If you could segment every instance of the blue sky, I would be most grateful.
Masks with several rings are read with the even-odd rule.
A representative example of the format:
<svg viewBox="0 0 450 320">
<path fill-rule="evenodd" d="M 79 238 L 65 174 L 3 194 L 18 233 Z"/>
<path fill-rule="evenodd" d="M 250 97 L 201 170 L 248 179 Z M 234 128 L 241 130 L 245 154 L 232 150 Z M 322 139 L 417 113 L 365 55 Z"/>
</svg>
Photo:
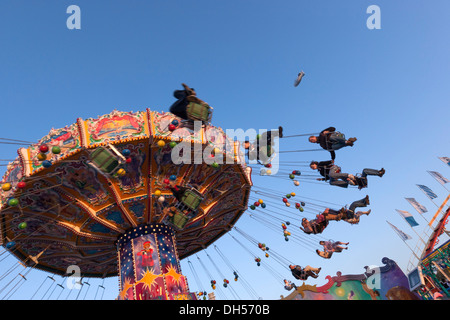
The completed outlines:
<svg viewBox="0 0 450 320">
<path fill-rule="evenodd" d="M 404 271 L 412 252 L 387 225 L 386 219 L 413 237 L 408 243 L 414 248 L 418 237 L 396 213 L 394 209 L 409 210 L 423 229 L 425 222 L 403 198 L 414 197 L 430 210 L 424 217 L 429 220 L 437 208 L 415 185 L 424 183 L 440 196 L 434 201 L 440 205 L 447 193 L 425 170 L 436 170 L 449 177 L 449 169 L 437 156 L 449 156 L 448 126 L 450 93 L 449 66 L 450 44 L 448 40 L 450 3 L 445 0 L 404 2 L 400 1 L 330 1 L 203 0 L 189 1 L 76 1 L 48 0 L 44 2 L 3 0 L 0 4 L 0 105 L 3 120 L 0 129 L 0 137 L 36 141 L 48 133 L 52 127 L 59 128 L 75 122 L 78 117 L 87 118 L 109 113 L 114 109 L 129 111 L 149 109 L 166 112 L 173 101 L 172 93 L 183 81 L 196 89 L 199 97 L 214 106 L 213 124 L 222 128 L 267 129 L 283 126 L 286 135 L 317 132 L 331 125 L 348 135 L 359 138 L 354 147 L 338 151 L 336 161 L 346 172 L 357 173 L 364 168 L 387 169 L 383 179 L 371 178 L 368 190 L 342 189 L 323 184 L 304 184 L 295 188 L 291 181 L 255 176 L 255 185 L 344 205 L 370 194 L 372 214 L 356 226 L 333 223 L 322 235 L 335 240 L 350 241 L 349 250 L 325 260 L 269 231 L 246 215 L 236 225 L 298 264 L 322 267 L 321 278 L 310 283 L 325 284 L 325 275 L 361 273 L 366 265 L 378 265 L 385 256 L 396 260 Z M 227 235 L 216 243 L 264 299 L 276 299 L 287 293 L 280 284 L 255 266 L 251 258 Z M 280 161 L 328 160 L 327 152 L 283 153 Z M 81 8 L 81 30 L 70 30 L 66 28 L 67 7 L 73 3 Z M 381 8 L 381 30 L 370 30 L 366 27 L 367 7 L 374 4 Z M 312 149 L 305 137 L 280 140 L 280 150 Z M 27 290 L 22 288 L 15 297 L 28 300 L 34 283 L 41 283 L 47 275 L 36 270 Z M 1 159 L 15 158 L 17 146 L 1 145 L 0 152 Z M 192 290 L 199 289 L 187 263 L 183 260 L 182 267 Z M 109 279 L 105 298 L 112 299 L 117 295 L 117 279 Z M 301 85 L 295 89 L 293 82 L 300 69 L 306 73 Z M 210 289 L 194 256 L 191 260 L 204 280 L 203 287 Z M 245 289 L 236 284 L 242 298 L 247 298 Z M 290 168 L 310 173 L 309 168 Z M 208 252 L 212 257 L 214 250 L 211 246 Z M 288 277 L 290 272 L 279 270 Z"/>
</svg>

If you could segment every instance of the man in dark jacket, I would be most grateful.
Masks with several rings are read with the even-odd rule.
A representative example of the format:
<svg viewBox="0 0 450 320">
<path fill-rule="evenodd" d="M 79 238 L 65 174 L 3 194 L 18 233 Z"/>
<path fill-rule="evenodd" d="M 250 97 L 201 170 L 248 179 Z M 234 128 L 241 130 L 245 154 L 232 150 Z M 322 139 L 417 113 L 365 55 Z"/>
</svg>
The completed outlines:
<svg viewBox="0 0 450 320">
<path fill-rule="evenodd" d="M 336 131 L 336 128 L 332 127 L 328 127 L 330 128 L 325 129 L 321 132 L 320 132 L 319 136 L 310 136 L 308 140 L 312 143 L 317 143 L 325 150 L 329 151 L 331 155 L 332 160 L 336 158 L 335 151 L 347 146 L 352 146 L 357 139 L 353 138 L 346 139 L 344 134 Z"/>
</svg>

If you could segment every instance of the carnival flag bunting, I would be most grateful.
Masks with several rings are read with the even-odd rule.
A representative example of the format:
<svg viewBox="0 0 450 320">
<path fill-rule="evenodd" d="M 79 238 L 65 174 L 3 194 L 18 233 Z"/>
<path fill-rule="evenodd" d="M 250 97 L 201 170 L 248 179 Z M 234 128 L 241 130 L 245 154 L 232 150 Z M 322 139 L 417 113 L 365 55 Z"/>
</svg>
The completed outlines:
<svg viewBox="0 0 450 320">
<path fill-rule="evenodd" d="M 439 173 L 435 171 L 427 171 L 430 175 L 434 177 L 437 181 L 443 185 L 450 182 L 447 178 L 443 177 L 442 174 Z"/>
<path fill-rule="evenodd" d="M 432 200 L 438 197 L 430 188 L 424 185 L 421 185 L 417 184 L 417 185 L 419 188 L 420 189 Z"/>
<path fill-rule="evenodd" d="M 411 239 L 412 239 L 412 237 L 399 229 L 387 221 L 387 222 L 394 230 L 403 241 L 405 241 Z"/>
<path fill-rule="evenodd" d="M 450 165 L 450 158 L 448 157 L 438 157 L 438 158 L 448 165 L 449 167 Z"/>
<path fill-rule="evenodd" d="M 405 198 L 417 211 L 421 214 L 428 212 L 427 208 L 421 204 L 416 201 L 415 198 Z"/>
<path fill-rule="evenodd" d="M 395 209 L 406 221 L 411 227 L 414 227 L 419 225 L 414 218 L 409 212 L 402 210 Z"/>
</svg>

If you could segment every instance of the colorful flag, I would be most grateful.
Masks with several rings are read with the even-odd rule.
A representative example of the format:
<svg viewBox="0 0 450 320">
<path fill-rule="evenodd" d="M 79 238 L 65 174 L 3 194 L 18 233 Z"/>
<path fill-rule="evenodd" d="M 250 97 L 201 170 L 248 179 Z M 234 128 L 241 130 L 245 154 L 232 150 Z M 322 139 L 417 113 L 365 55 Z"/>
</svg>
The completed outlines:
<svg viewBox="0 0 450 320">
<path fill-rule="evenodd" d="M 424 185 L 418 185 L 417 183 L 417 185 L 419 188 L 420 189 L 432 200 L 438 197 L 430 188 Z"/>
<path fill-rule="evenodd" d="M 414 218 L 409 212 L 401 210 L 395 209 L 406 221 L 411 227 L 417 226 L 419 225 Z"/>
<path fill-rule="evenodd" d="M 415 198 L 405 198 L 418 212 L 422 214 L 428 212 L 428 211 L 425 206 L 422 205 L 415 200 Z"/>
<path fill-rule="evenodd" d="M 450 182 L 450 180 L 449 180 L 441 175 L 441 174 L 435 171 L 427 171 L 430 175 L 434 177 L 437 181 L 443 185 L 449 182 Z"/>
<path fill-rule="evenodd" d="M 403 241 L 405 241 L 413 238 L 407 234 L 396 227 L 387 221 L 387 222 L 394 230 Z"/>
<path fill-rule="evenodd" d="M 438 157 L 438 158 L 448 165 L 449 167 L 450 165 L 450 158 L 448 157 Z"/>
</svg>

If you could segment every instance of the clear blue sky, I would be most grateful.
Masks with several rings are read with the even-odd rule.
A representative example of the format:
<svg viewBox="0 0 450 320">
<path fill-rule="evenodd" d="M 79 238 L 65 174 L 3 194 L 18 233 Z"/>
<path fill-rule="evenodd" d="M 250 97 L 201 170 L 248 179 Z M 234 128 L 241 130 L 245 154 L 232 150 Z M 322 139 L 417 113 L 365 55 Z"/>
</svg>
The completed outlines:
<svg viewBox="0 0 450 320">
<path fill-rule="evenodd" d="M 397 261 L 405 269 L 412 253 L 386 223 L 386 219 L 414 237 L 407 243 L 414 248 L 418 237 L 397 214 L 394 209 L 409 210 L 423 227 L 425 222 L 403 198 L 414 197 L 429 209 L 428 220 L 437 209 L 415 185 L 424 183 L 440 196 L 435 202 L 440 204 L 447 192 L 425 170 L 435 170 L 450 178 L 450 170 L 437 156 L 450 156 L 448 128 L 450 92 L 449 2 L 445 0 L 407 2 L 396 0 L 299 1 L 233 0 L 108 1 L 56 0 L 37 1 L 2 0 L 0 4 L 0 104 L 3 120 L 0 129 L 0 137 L 36 141 L 52 129 L 75 123 L 77 117 L 88 118 L 109 113 L 114 109 L 126 111 L 151 110 L 166 111 L 173 101 L 172 93 L 183 81 L 196 89 L 199 96 L 214 107 L 213 124 L 222 128 L 265 129 L 283 126 L 287 135 L 317 132 L 331 125 L 358 139 L 354 147 L 338 150 L 336 162 L 346 171 L 356 173 L 366 167 L 387 169 L 384 178 L 371 178 L 368 190 L 342 189 L 324 184 L 303 184 L 296 188 L 290 181 L 255 176 L 255 185 L 340 204 L 346 204 L 370 194 L 372 214 L 353 227 L 343 222 L 332 224 L 322 235 L 327 238 L 350 242 L 349 250 L 325 260 L 256 223 L 246 215 L 236 225 L 289 259 L 301 265 L 322 266 L 321 278 L 308 283 L 322 285 L 326 275 L 363 273 L 365 265 L 378 265 L 385 256 Z M 227 235 L 216 243 L 262 298 L 275 299 L 288 292 L 261 268 L 257 269 L 251 257 Z M 47 274 L 35 270 L 27 283 L 13 298 L 28 299 Z M 320 152 L 283 154 L 280 161 L 327 160 L 329 154 Z M 67 7 L 73 3 L 81 8 L 81 30 L 67 30 Z M 366 8 L 373 3 L 381 8 L 381 30 L 368 30 Z M 311 145 L 303 137 L 281 140 L 281 150 L 311 149 Z M 118 295 L 118 280 L 108 279 L 104 298 L 113 299 Z M 17 146 L 1 145 L 0 158 L 9 159 L 16 156 Z M 183 260 L 182 268 L 192 290 L 199 289 L 187 263 Z M 208 280 L 194 256 L 191 260 L 203 281 L 203 289 L 208 290 Z M 306 73 L 301 85 L 295 89 L 293 82 L 300 69 Z M 249 297 L 239 284 L 233 284 L 242 299 Z M 2 271 L 15 261 L 7 260 L 0 264 Z M 288 279 L 290 272 L 273 263 Z M 207 253 L 221 261 L 211 246 Z M 209 263 L 204 253 L 200 253 L 203 263 Z"/>
</svg>

